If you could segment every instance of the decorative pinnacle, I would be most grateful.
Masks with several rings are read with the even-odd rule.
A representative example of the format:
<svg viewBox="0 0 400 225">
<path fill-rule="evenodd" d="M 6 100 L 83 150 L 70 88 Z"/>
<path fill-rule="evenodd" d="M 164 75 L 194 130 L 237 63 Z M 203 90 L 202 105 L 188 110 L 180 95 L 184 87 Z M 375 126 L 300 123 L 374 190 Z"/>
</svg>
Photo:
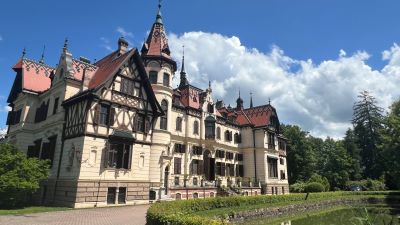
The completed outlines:
<svg viewBox="0 0 400 225">
<path fill-rule="evenodd" d="M 63 52 L 67 52 L 68 50 L 68 38 L 65 38 L 63 50 Z"/>
<path fill-rule="evenodd" d="M 156 23 L 158 23 L 162 24 L 162 20 L 161 11 L 162 3 L 161 5 L 162 0 L 159 0 L 158 8 L 158 12 L 156 18 Z"/>
<path fill-rule="evenodd" d="M 41 56 L 41 60 L 40 58 L 39 63 L 44 64 L 44 60 L 45 48 L 45 44 L 43 47 L 42 55 Z"/>
<path fill-rule="evenodd" d="M 23 48 L 22 57 L 20 58 L 24 58 L 26 54 L 26 48 L 25 47 Z"/>
<path fill-rule="evenodd" d="M 271 105 L 271 99 L 269 97 L 269 101 L 268 104 Z"/>
<path fill-rule="evenodd" d="M 185 73 L 184 59 L 185 49 L 184 51 L 185 46 L 183 44 L 182 47 L 183 51 L 182 56 L 182 60 L 181 73 Z"/>
</svg>

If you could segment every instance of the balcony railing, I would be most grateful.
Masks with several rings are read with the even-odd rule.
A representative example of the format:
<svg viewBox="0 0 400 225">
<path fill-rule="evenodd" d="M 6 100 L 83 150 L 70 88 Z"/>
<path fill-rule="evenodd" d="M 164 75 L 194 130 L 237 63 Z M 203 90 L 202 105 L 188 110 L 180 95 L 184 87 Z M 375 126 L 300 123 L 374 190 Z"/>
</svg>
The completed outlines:
<svg viewBox="0 0 400 225">
<path fill-rule="evenodd" d="M 206 134 L 205 137 L 205 139 L 211 140 L 215 140 L 215 135 L 213 134 Z"/>
</svg>

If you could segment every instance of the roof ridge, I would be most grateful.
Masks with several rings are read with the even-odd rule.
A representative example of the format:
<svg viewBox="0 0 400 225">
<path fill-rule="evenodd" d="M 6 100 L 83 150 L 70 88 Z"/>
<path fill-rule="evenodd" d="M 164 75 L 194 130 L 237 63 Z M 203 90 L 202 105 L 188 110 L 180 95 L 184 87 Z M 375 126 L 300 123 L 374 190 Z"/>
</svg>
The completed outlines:
<svg viewBox="0 0 400 225">
<path fill-rule="evenodd" d="M 41 63 L 38 61 L 26 58 L 23 58 L 22 61 L 29 61 L 29 62 L 37 64 L 41 66 L 47 67 L 51 69 L 56 69 L 56 67 L 53 67 L 47 64 L 43 63 Z"/>
</svg>

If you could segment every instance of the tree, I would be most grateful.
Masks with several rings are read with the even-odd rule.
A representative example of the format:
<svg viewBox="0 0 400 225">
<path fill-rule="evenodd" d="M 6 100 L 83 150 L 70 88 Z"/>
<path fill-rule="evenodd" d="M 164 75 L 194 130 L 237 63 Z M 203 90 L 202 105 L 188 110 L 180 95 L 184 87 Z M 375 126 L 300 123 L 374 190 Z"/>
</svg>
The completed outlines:
<svg viewBox="0 0 400 225">
<path fill-rule="evenodd" d="M 324 142 L 324 146 L 323 150 L 325 159 L 321 169 L 321 173 L 320 175 L 327 178 L 332 188 L 337 189 L 343 189 L 346 187 L 346 183 L 349 179 L 349 174 L 348 172 L 351 166 L 351 160 L 341 142 L 340 141 L 336 141 L 328 137 Z"/>
<path fill-rule="evenodd" d="M 383 157 L 385 161 L 386 181 L 387 186 L 392 189 L 400 189 L 400 99 L 392 104 L 391 109 L 388 115 L 384 121 L 384 127 L 381 133 L 381 141 L 382 143 L 379 147 L 383 154 Z"/>
<path fill-rule="evenodd" d="M 357 144 L 356 142 L 356 138 L 353 130 L 349 128 L 346 132 L 343 142 L 343 145 L 347 152 L 347 153 L 351 159 L 351 166 L 349 171 L 350 179 L 353 180 L 360 180 L 362 177 L 362 173 L 361 164 L 360 166 L 361 160 L 360 149 Z"/>
<path fill-rule="evenodd" d="M 287 150 L 287 157 L 288 177 L 290 185 L 299 181 L 305 181 L 309 179 L 314 173 L 316 168 L 316 164 L 315 155 L 311 145 L 307 138 L 308 133 L 302 130 L 299 126 L 293 125 L 282 125 L 281 127 L 283 131 L 285 137 L 289 139 Z"/>
<path fill-rule="evenodd" d="M 27 195 L 31 194 L 39 188 L 40 181 L 46 179 L 49 174 L 49 160 L 40 160 L 36 158 L 27 158 L 25 154 L 13 146 L 8 144 L 0 144 L 0 207 L 15 207 L 23 205 Z"/>
<path fill-rule="evenodd" d="M 380 165 L 380 155 L 378 150 L 379 138 L 379 131 L 382 127 L 382 121 L 383 117 L 382 115 L 383 109 L 377 106 L 376 99 L 366 91 L 362 91 L 358 97 L 359 101 L 354 104 L 353 111 L 353 117 L 352 121 L 354 128 L 354 133 L 356 137 L 357 143 L 360 148 L 361 152 L 361 164 L 363 168 L 364 172 L 364 177 L 370 177 L 375 179 L 379 178 L 382 174 L 382 168 Z"/>
</svg>

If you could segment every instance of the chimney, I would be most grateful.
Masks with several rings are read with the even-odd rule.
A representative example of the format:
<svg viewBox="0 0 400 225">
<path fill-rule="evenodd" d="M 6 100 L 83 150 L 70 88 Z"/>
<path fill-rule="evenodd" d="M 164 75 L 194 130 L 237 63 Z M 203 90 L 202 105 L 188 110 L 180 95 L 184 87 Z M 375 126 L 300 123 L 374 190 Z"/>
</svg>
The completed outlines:
<svg viewBox="0 0 400 225">
<path fill-rule="evenodd" d="M 118 47 L 119 55 L 122 55 L 126 53 L 128 48 L 129 44 L 124 38 L 125 37 L 120 37 L 118 40 Z"/>
</svg>

